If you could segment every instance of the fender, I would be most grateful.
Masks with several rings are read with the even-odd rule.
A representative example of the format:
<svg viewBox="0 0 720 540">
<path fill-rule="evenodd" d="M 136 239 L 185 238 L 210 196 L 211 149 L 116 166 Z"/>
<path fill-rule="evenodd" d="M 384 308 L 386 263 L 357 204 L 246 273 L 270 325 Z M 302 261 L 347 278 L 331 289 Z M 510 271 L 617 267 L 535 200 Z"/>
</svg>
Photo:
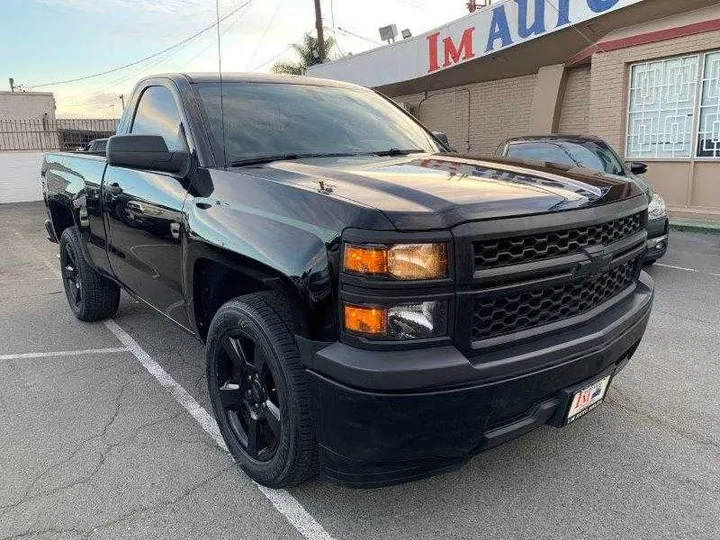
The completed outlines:
<svg viewBox="0 0 720 540">
<path fill-rule="evenodd" d="M 184 208 L 184 281 L 188 318 L 201 337 L 200 318 L 194 301 L 195 269 L 200 260 L 212 261 L 247 277 L 249 282 L 261 283 L 263 288 L 282 292 L 291 302 L 296 314 L 296 330 L 300 337 L 320 341 L 330 341 L 337 338 L 337 293 L 338 265 L 342 231 L 348 227 L 375 229 L 392 229 L 392 225 L 382 214 L 350 202 L 329 198 L 321 189 L 311 190 L 293 184 L 294 173 L 279 171 L 273 179 L 258 176 L 250 169 L 230 171 L 200 169 L 193 172 L 190 192 Z"/>
<path fill-rule="evenodd" d="M 96 182 L 104 176 L 105 161 L 100 157 L 85 157 L 74 160 L 71 155 L 47 154 L 42 169 L 46 202 L 56 235 L 59 239 L 64 229 L 69 226 L 76 226 L 81 235 L 81 251 L 86 260 L 105 275 L 111 277 L 104 250 L 105 232 L 100 201 L 100 184 Z M 61 218 L 60 214 L 64 216 L 71 216 L 71 223 L 58 222 Z M 98 250 L 91 247 L 98 244 L 103 245 L 102 249 Z M 73 168 L 69 168 L 69 160 L 73 161 Z"/>
</svg>

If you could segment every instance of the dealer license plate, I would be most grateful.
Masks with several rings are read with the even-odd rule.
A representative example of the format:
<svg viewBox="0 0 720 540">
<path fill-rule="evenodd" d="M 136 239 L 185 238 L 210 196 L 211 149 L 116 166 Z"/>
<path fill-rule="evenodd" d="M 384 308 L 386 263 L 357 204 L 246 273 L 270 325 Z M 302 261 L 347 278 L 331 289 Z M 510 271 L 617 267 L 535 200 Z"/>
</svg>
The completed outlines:
<svg viewBox="0 0 720 540">
<path fill-rule="evenodd" d="M 611 375 L 602 379 L 575 393 L 572 399 L 566 423 L 569 424 L 582 417 L 602 404 L 608 389 L 611 379 Z"/>
</svg>

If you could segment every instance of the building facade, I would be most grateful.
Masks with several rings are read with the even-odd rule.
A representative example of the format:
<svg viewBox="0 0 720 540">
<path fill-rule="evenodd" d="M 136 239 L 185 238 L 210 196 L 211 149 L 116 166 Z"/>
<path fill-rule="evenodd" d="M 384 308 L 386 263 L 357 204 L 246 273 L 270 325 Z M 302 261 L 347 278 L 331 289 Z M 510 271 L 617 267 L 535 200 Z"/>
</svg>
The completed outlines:
<svg viewBox="0 0 720 540">
<path fill-rule="evenodd" d="M 626 159 L 649 163 L 647 178 L 665 198 L 673 216 L 720 220 L 720 1 L 692 0 L 506 0 L 416 38 L 311 69 L 310 75 L 345 80 L 376 88 L 404 106 L 432 130 L 447 132 L 454 149 L 479 154 L 493 154 L 505 139 L 516 136 L 551 133 L 590 134 L 604 138 Z"/>
<path fill-rule="evenodd" d="M 56 103 L 53 93 L 47 92 L 18 92 L 0 91 L 0 119 L 9 120 L 43 120 L 55 120 Z"/>
</svg>

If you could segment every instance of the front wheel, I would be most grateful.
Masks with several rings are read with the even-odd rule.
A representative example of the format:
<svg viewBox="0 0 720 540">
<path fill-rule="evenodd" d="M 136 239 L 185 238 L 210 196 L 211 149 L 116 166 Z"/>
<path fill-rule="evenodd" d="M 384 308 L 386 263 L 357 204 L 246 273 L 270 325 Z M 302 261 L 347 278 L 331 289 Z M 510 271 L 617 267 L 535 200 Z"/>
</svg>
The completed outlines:
<svg viewBox="0 0 720 540">
<path fill-rule="evenodd" d="M 293 332 L 292 317 L 285 300 L 277 293 L 263 292 L 240 297 L 223 305 L 217 313 L 209 331 L 207 349 L 207 376 L 210 396 L 219 427 L 229 450 L 248 475 L 260 484 L 275 488 L 291 487 L 306 481 L 316 474 L 316 445 L 310 410 L 310 398 Z"/>
<path fill-rule="evenodd" d="M 61 272 L 64 287 L 69 305 L 75 316 L 81 321 L 92 322 L 110 318 L 117 312 L 120 298 L 120 287 L 109 279 L 101 275 L 87 263 L 81 250 L 80 237 L 76 227 L 69 227 L 63 233 L 60 240 L 60 250 Z"/>
</svg>

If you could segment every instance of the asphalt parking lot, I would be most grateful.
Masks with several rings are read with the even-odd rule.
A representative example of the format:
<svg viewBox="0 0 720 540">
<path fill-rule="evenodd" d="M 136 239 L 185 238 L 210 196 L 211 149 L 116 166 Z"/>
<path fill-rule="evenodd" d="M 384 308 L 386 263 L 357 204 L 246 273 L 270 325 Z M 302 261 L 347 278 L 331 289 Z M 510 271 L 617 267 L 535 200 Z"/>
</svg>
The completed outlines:
<svg viewBox="0 0 720 540">
<path fill-rule="evenodd" d="M 460 470 L 420 482 L 376 490 L 349 490 L 317 482 L 286 493 L 262 489 L 249 480 L 215 441 L 205 385 L 204 349 L 200 343 L 125 295 L 114 323 L 83 324 L 73 318 L 62 291 L 55 246 L 45 240 L 43 204 L 0 205 L 0 539 L 153 538 L 261 539 L 266 538 L 356 539 L 395 538 L 667 538 L 720 539 L 720 236 L 675 232 L 669 255 L 650 271 L 657 283 L 656 306 L 644 342 L 628 368 L 615 380 L 604 406 L 565 430 L 545 428 L 477 457 Z"/>
</svg>

